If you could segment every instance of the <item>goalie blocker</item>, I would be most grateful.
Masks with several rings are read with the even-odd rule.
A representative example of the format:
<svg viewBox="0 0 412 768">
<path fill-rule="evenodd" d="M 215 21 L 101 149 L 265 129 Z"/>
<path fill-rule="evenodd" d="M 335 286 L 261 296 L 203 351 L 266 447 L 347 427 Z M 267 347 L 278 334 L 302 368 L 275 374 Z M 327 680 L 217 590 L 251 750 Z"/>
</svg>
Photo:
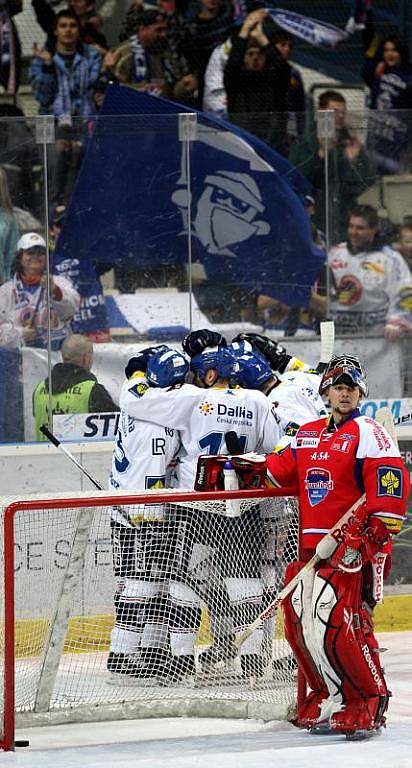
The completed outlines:
<svg viewBox="0 0 412 768">
<path fill-rule="evenodd" d="M 265 488 L 266 484 L 266 456 L 253 453 L 238 455 L 219 455 L 215 456 L 207 454 L 199 456 L 197 464 L 197 469 L 195 481 L 195 490 L 199 491 L 224 490 L 224 470 L 229 458 L 231 464 L 237 475 L 239 482 L 239 489 Z"/>
</svg>

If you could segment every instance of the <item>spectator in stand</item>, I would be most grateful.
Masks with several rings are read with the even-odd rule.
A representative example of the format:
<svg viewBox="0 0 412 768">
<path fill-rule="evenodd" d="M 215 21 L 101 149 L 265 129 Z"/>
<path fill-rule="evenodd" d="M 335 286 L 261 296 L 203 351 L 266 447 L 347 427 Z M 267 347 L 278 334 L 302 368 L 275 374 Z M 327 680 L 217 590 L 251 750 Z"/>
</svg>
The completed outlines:
<svg viewBox="0 0 412 768">
<path fill-rule="evenodd" d="M 368 135 L 367 148 L 380 173 L 392 174 L 404 170 L 404 159 L 411 141 L 412 133 L 412 121 L 409 115 L 396 114 L 395 110 L 412 110 L 412 65 L 410 61 L 407 41 L 398 34 L 388 35 L 380 46 L 376 50 L 376 38 L 374 34 L 372 13 L 369 9 L 363 37 L 365 61 L 362 76 L 370 91 L 370 106 L 372 110 L 368 123 Z"/>
<path fill-rule="evenodd" d="M 30 215 L 28 212 L 38 217 L 41 215 L 40 189 L 41 185 L 40 178 L 42 167 L 39 150 L 39 145 L 35 143 L 34 136 L 22 110 L 13 104 L 0 104 L 0 118 L 12 118 L 7 120 L 1 120 L 0 143 L 0 155 L 3 167 L 7 173 L 9 191 L 17 214 L 21 214 L 25 218 Z M 37 224 L 25 227 L 23 224 L 22 229 L 28 231 L 37 228 Z"/>
<path fill-rule="evenodd" d="M 107 413 L 116 412 L 120 410 L 102 384 L 98 383 L 96 377 L 91 371 L 93 360 L 93 343 L 88 339 L 78 334 L 74 334 L 65 339 L 61 347 L 62 362 L 55 364 L 51 372 L 51 389 L 52 411 L 57 414 L 76 413 Z M 36 440 L 41 441 L 47 440 L 40 431 L 40 427 L 49 422 L 49 377 L 38 384 L 33 393 L 33 414 L 35 419 L 36 433 Z"/>
<path fill-rule="evenodd" d="M 74 13 L 79 23 L 80 31 L 80 38 L 82 43 L 95 47 L 98 52 L 103 53 L 108 49 L 107 41 L 101 30 L 102 21 L 96 9 L 96 3 L 92 0 L 68 0 L 67 5 Z M 45 49 L 54 54 L 56 48 L 55 27 L 57 14 L 47 0 L 32 0 L 32 5 L 36 15 L 37 22 L 46 33 L 47 37 Z"/>
<path fill-rule="evenodd" d="M 64 220 L 67 207 L 63 204 L 58 204 L 53 209 L 50 216 L 51 236 L 51 269 L 53 274 L 64 278 L 71 283 L 80 296 L 80 305 L 71 321 L 71 328 L 74 334 L 81 334 L 93 342 L 98 343 L 104 343 L 112 341 L 107 317 L 104 293 L 99 275 L 112 268 L 111 264 L 97 264 L 88 260 L 82 261 L 77 258 L 56 252 L 56 247 Z"/>
<path fill-rule="evenodd" d="M 268 11 L 264 9 L 258 9 L 247 16 L 237 37 L 233 39 L 232 48 L 225 68 L 224 81 L 227 95 L 229 116 L 232 121 L 244 128 L 249 130 L 260 138 L 278 149 L 283 146 L 288 87 L 290 78 L 290 66 L 274 45 L 270 42 L 263 29 L 263 23 Z"/>
<path fill-rule="evenodd" d="M 21 46 L 16 26 L 13 21 L 13 17 L 22 11 L 22 0 L 0 0 L 0 85 L 7 94 L 14 95 L 17 93 L 20 83 L 21 75 Z"/>
<path fill-rule="evenodd" d="M 412 273 L 412 217 L 405 217 L 404 223 L 401 225 L 397 242 L 395 246 L 407 263 Z"/>
<path fill-rule="evenodd" d="M 87 118 L 96 113 L 96 108 L 93 97 L 94 87 L 98 80 L 101 66 L 101 56 L 97 51 L 81 42 L 79 23 L 74 13 L 68 9 L 57 13 L 55 26 L 56 48 L 54 54 L 45 49 L 41 50 L 34 44 L 35 55 L 31 63 L 29 72 L 33 93 L 39 104 L 40 114 L 53 114 L 57 120 L 58 129 L 56 135 L 56 154 L 54 158 L 52 196 L 53 201 L 67 198 L 70 194 L 81 158 L 80 152 L 81 144 L 78 137 L 80 126 L 73 123 L 74 118 Z"/>
<path fill-rule="evenodd" d="M 14 214 L 9 192 L 6 173 L 4 168 L 0 167 L 0 285 L 11 278 L 11 265 L 16 253 L 19 236 L 19 228 Z"/>
<path fill-rule="evenodd" d="M 87 117 L 96 112 L 93 100 L 93 88 L 98 79 L 101 65 L 101 57 L 92 47 L 81 44 L 79 23 L 75 14 L 70 9 L 56 14 L 55 29 L 56 46 L 54 55 L 46 50 L 40 50 L 35 42 L 33 47 L 34 53 L 29 72 L 33 93 L 40 106 L 40 114 L 54 114 L 60 126 L 72 126 L 72 117 Z"/>
<path fill-rule="evenodd" d="M 331 200 L 329 230 L 333 241 L 338 242 L 345 236 L 349 210 L 356 204 L 358 196 L 374 182 L 375 174 L 364 148 L 359 138 L 350 131 L 346 123 L 346 100 L 338 91 L 328 90 L 321 94 L 318 104 L 318 110 L 333 110 L 335 114 L 335 139 L 329 140 L 329 180 Z M 313 187 L 316 204 L 314 222 L 317 227 L 325 230 L 325 140 L 317 137 L 316 132 L 296 142 L 292 147 L 289 157 L 290 162 L 309 180 Z"/>
<path fill-rule="evenodd" d="M 184 51 L 189 64 L 190 71 L 197 76 L 198 84 L 198 100 L 197 105 L 200 109 L 203 103 L 204 81 L 205 73 L 209 59 L 215 47 L 226 41 L 233 29 L 233 5 L 227 0 L 201 0 L 201 6 L 200 10 L 188 27 L 184 43 Z"/>
<path fill-rule="evenodd" d="M 23 346 L 47 347 L 48 321 L 46 263 L 46 242 L 38 233 L 31 232 L 22 236 L 17 244 L 17 254 L 12 267 L 13 275 L 12 279 L 0 286 L 0 346 L 11 349 Z M 80 304 L 80 298 L 70 283 L 63 277 L 50 277 L 51 335 L 52 349 L 59 349 L 64 339 L 71 333 L 70 321 Z"/>
<path fill-rule="evenodd" d="M 164 13 L 167 26 L 165 59 L 173 77 L 173 81 L 181 81 L 187 93 L 180 92 L 179 100 L 183 103 L 193 106 L 197 104 L 197 77 L 190 72 L 184 49 L 186 30 L 187 26 L 180 12 L 176 10 L 174 0 L 157 0 L 156 6 L 159 11 Z M 130 7 L 122 26 L 120 37 L 120 41 L 128 40 L 135 32 L 140 22 L 140 18 L 144 8 L 143 0 L 135 0 Z"/>
<path fill-rule="evenodd" d="M 331 249 L 328 255 L 328 261 L 336 287 L 336 295 L 330 305 L 330 314 L 335 323 L 337 334 L 362 333 L 366 335 L 384 335 L 388 341 L 394 342 L 412 332 L 412 315 L 409 298 L 412 286 L 409 268 L 399 252 L 386 245 L 381 246 L 379 240 L 379 219 L 376 211 L 371 205 L 358 205 L 350 211 L 347 240 Z M 326 313 L 327 297 L 317 296 L 318 309 L 323 301 Z"/>
<path fill-rule="evenodd" d="M 290 63 L 289 81 L 287 91 L 287 118 L 286 135 L 288 150 L 297 138 L 303 134 L 305 127 L 305 111 L 306 107 L 304 86 L 300 72 Z M 284 60 L 288 63 L 293 51 L 293 40 L 292 36 L 282 29 L 278 29 L 270 35 L 271 41 L 275 46 Z"/>
<path fill-rule="evenodd" d="M 104 69 L 113 73 L 119 82 L 154 95 L 172 98 L 184 103 L 192 100 L 197 87 L 197 79 L 189 74 L 182 74 L 186 70 L 180 66 L 176 69 L 170 60 L 168 44 L 168 17 L 162 10 L 152 9 L 144 9 L 136 14 L 136 27 L 134 33 L 117 48 L 107 53 L 104 62 Z M 174 56 L 174 64 L 176 64 L 176 56 Z"/>
</svg>

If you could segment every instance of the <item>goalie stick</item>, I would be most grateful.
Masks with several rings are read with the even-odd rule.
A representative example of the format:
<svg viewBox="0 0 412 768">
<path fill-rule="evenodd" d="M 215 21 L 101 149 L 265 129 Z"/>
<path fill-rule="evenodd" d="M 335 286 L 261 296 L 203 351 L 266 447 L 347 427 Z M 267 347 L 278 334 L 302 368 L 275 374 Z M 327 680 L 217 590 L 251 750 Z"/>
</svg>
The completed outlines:
<svg viewBox="0 0 412 768">
<path fill-rule="evenodd" d="M 366 494 L 363 494 L 358 500 L 340 519 L 336 525 L 329 533 L 325 535 L 317 545 L 315 554 L 286 586 L 281 591 L 274 600 L 241 635 L 238 636 L 234 642 L 239 649 L 256 628 L 260 626 L 261 622 L 268 618 L 274 613 L 276 609 L 297 585 L 305 574 L 318 563 L 322 559 L 327 559 L 332 554 L 339 542 L 339 533 L 344 531 L 348 524 L 356 523 L 356 513 L 366 500 Z M 394 441 L 397 446 L 398 444 L 392 414 L 388 407 L 381 407 L 376 413 L 375 419 L 386 429 Z"/>
<path fill-rule="evenodd" d="M 316 369 L 318 373 L 323 373 L 332 357 L 334 348 L 335 336 L 335 327 L 333 321 L 324 321 L 320 323 L 321 346 L 319 362 Z"/>
<path fill-rule="evenodd" d="M 350 524 L 357 522 L 356 514 L 366 501 L 366 496 L 364 493 L 339 520 L 332 530 L 321 539 L 316 548 L 316 552 L 313 556 L 305 565 L 278 594 L 274 601 L 272 601 L 250 626 L 234 640 L 235 646 L 239 649 L 261 623 L 272 615 L 278 607 L 299 583 L 305 574 L 316 566 L 319 561 L 330 557 L 340 542 L 342 535 Z"/>
</svg>

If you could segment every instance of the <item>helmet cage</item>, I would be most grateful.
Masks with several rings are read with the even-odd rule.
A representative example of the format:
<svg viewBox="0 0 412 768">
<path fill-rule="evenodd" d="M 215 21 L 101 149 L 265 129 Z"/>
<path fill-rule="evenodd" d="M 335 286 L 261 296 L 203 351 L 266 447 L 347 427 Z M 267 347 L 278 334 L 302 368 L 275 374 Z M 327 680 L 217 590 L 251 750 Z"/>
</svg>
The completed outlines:
<svg viewBox="0 0 412 768">
<path fill-rule="evenodd" d="M 339 365 L 334 368 L 325 372 L 321 382 L 319 390 L 321 395 L 325 392 L 329 386 L 337 385 L 339 383 L 345 383 L 349 380 L 348 386 L 358 387 L 362 395 L 366 397 L 368 393 L 368 387 L 364 375 L 362 371 L 349 365 Z"/>
</svg>

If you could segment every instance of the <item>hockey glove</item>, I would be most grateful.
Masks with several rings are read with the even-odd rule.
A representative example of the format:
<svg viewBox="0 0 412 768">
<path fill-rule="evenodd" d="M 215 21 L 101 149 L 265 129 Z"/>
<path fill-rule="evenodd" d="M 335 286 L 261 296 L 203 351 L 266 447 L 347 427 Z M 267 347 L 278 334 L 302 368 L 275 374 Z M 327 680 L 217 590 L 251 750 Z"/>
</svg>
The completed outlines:
<svg viewBox="0 0 412 768">
<path fill-rule="evenodd" d="M 166 351 L 170 348 L 166 345 L 158 345 L 156 346 L 146 348 L 137 353 L 134 357 L 130 358 L 125 368 L 125 375 L 128 380 L 134 373 L 138 372 L 146 373 L 149 358 L 158 352 Z"/>
<path fill-rule="evenodd" d="M 381 549 L 389 539 L 390 535 L 384 523 L 376 517 L 372 517 L 369 521 L 367 527 L 362 530 L 359 524 L 353 526 L 345 532 L 343 541 L 337 548 L 330 559 L 330 566 L 344 571 L 353 573 L 361 570 L 363 563 L 371 560 Z"/>
<path fill-rule="evenodd" d="M 267 337 L 259 334 L 251 333 L 239 333 L 233 340 L 233 342 L 243 341 L 247 341 L 265 357 L 273 370 L 282 373 L 286 370 L 287 365 L 292 358 L 292 356 L 287 354 L 286 349 L 281 345 Z"/>
<path fill-rule="evenodd" d="M 191 358 L 198 354 L 202 353 L 208 347 L 226 346 L 226 339 L 221 334 L 211 330 L 205 329 L 200 329 L 202 330 L 193 331 L 186 335 L 182 342 L 182 347 L 185 353 Z"/>
</svg>

